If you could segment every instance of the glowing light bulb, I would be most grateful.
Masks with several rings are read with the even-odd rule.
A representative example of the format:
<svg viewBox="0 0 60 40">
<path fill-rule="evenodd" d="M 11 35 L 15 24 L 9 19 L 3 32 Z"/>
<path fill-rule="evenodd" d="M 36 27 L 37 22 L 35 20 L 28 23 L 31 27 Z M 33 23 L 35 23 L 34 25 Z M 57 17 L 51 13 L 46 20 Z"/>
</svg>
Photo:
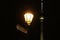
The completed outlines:
<svg viewBox="0 0 60 40">
<path fill-rule="evenodd" d="M 30 25 L 33 19 L 33 14 L 32 13 L 28 13 L 28 12 L 24 14 L 25 22 L 27 22 L 28 25 Z"/>
</svg>

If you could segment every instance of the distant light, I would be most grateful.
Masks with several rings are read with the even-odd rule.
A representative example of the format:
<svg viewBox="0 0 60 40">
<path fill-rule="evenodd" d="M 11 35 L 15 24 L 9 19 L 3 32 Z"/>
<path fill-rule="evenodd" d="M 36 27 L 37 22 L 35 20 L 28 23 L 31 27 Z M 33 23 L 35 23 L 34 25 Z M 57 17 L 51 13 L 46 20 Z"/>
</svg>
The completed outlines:
<svg viewBox="0 0 60 40">
<path fill-rule="evenodd" d="M 41 17 L 39 18 L 43 20 L 44 18 L 45 17 Z"/>
<path fill-rule="evenodd" d="M 40 17 L 40 21 L 43 22 L 44 21 L 44 17 Z"/>
<path fill-rule="evenodd" d="M 25 21 L 25 23 L 26 21 L 29 26 L 32 21 L 33 19 L 33 14 L 28 12 L 24 14 Z"/>
</svg>

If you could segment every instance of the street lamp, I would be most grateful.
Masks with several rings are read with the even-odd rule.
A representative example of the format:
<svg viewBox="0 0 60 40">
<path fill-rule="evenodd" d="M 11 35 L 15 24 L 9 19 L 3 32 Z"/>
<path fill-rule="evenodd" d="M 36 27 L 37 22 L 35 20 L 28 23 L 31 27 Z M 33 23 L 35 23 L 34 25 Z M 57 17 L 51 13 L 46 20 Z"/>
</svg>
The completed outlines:
<svg viewBox="0 0 60 40">
<path fill-rule="evenodd" d="M 30 26 L 34 16 L 31 12 L 26 12 L 24 15 L 25 22 L 29 25 L 27 26 Z M 26 35 L 26 40 L 28 40 L 28 32 Z M 30 27 L 27 27 L 27 32 L 29 28 Z"/>
<path fill-rule="evenodd" d="M 32 13 L 28 12 L 24 14 L 25 21 L 28 25 L 29 27 L 31 23 L 33 19 L 33 17 L 34 15 Z"/>
</svg>

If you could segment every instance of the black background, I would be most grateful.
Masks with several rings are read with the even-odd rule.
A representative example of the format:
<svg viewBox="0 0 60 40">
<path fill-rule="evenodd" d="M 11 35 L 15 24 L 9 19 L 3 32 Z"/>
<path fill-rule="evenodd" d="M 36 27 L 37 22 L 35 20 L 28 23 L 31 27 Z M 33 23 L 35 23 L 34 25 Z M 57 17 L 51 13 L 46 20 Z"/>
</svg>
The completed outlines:
<svg viewBox="0 0 60 40">
<path fill-rule="evenodd" d="M 2 3 L 1 3 L 1 9 L 2 10 L 0 14 L 0 16 L 1 18 L 0 19 L 1 21 L 0 22 L 1 23 L 1 26 L 0 26 L 2 31 L 1 31 L 1 36 L 2 38 L 5 39 L 5 37 L 6 37 L 6 39 L 11 40 L 12 39 L 12 40 L 18 40 L 19 39 L 19 34 L 20 36 L 26 35 L 25 34 L 22 34 L 22 33 L 19 32 L 19 31 L 16 29 L 16 24 L 18 24 L 18 23 L 21 24 L 22 26 L 27 26 L 27 25 L 25 25 L 25 23 L 23 19 L 23 15 L 24 13 L 22 13 L 25 10 L 29 9 L 35 12 L 33 13 L 35 15 L 34 21 L 32 22 L 32 24 L 31 24 L 31 29 L 28 30 L 32 30 L 29 33 L 30 36 L 29 37 L 30 37 L 30 40 L 34 40 L 35 39 L 35 40 L 38 40 L 39 39 L 40 31 L 39 30 L 41 30 L 39 29 L 40 28 L 40 20 L 39 20 L 39 17 L 41 15 L 41 12 L 40 12 L 40 2 L 41 2 L 40 0 L 12 0 L 12 1 L 6 1 L 6 2 L 5 1 L 2 1 Z M 45 16 L 45 19 L 44 19 L 44 38 L 45 40 L 51 40 L 54 39 L 56 37 L 56 27 L 55 27 L 56 26 L 56 16 L 54 16 L 55 14 L 53 14 L 52 4 L 53 5 L 51 0 L 48 1 L 48 0 L 44 0 L 44 16 Z M 17 16 L 18 14 L 20 15 L 20 21 L 18 21 L 18 19 L 17 19 L 18 17 Z M 20 35 L 21 33 L 22 35 Z M 24 24 L 24 25 L 23 24 Z M 7 36 L 7 37 L 6 36 Z"/>
</svg>

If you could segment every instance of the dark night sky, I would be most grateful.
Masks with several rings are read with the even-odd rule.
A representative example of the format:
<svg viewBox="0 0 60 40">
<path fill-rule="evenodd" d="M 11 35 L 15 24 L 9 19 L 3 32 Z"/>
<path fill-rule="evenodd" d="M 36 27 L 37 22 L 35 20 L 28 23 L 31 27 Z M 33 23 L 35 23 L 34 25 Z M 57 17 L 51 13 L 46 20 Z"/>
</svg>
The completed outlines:
<svg viewBox="0 0 60 40">
<path fill-rule="evenodd" d="M 19 35 L 22 34 L 21 36 L 25 34 L 23 34 L 16 30 L 16 24 L 18 24 L 18 23 L 21 24 L 22 26 L 27 26 L 27 25 L 25 25 L 25 23 L 24 20 L 23 20 L 24 18 L 23 18 L 23 15 L 24 14 L 23 11 L 30 9 L 29 10 L 32 10 L 34 15 L 35 15 L 35 18 L 33 20 L 32 24 L 31 24 L 31 28 L 29 29 L 30 30 L 30 34 L 31 35 L 30 38 L 32 37 L 32 39 L 31 40 L 34 40 L 35 39 L 35 40 L 38 40 L 39 39 L 39 33 L 41 32 L 39 31 L 40 29 L 39 29 L 40 28 L 40 20 L 39 20 L 39 17 L 41 15 L 41 12 L 40 12 L 40 0 L 15 0 L 15 1 L 12 0 L 11 2 L 8 2 L 8 3 L 11 3 L 12 2 L 12 4 L 9 4 L 9 5 L 7 4 L 8 6 L 6 7 L 6 4 L 4 4 L 5 5 L 4 8 L 6 8 L 6 9 L 4 9 L 4 10 L 6 13 L 4 13 L 2 12 L 2 13 L 0 17 L 1 17 L 1 25 L 3 29 L 5 29 L 5 33 L 4 30 L 1 31 L 4 32 L 5 34 L 6 32 L 8 32 L 8 36 L 9 38 L 8 39 L 12 39 L 15 40 L 16 39 L 17 40 L 17 37 L 19 39 Z M 52 11 L 52 1 L 50 1 L 48 0 L 48 1 L 44 0 L 44 16 L 45 16 L 45 20 L 44 20 L 44 36 L 45 36 L 45 40 L 51 40 L 55 36 L 55 33 L 56 33 L 56 27 L 55 26 L 56 25 L 56 19 L 55 19 L 57 17 L 53 16 L 54 15 Z M 20 19 L 17 19 L 18 18 L 17 15 L 19 14 L 19 17 Z M 3 24 L 5 24 L 3 25 Z M 8 8 L 7 7 L 8 7 Z M 5 10 L 6 10 L 6 11 Z M 6 26 L 6 27 L 5 26 Z M 4 28 L 3 28 L 4 27 Z"/>
<path fill-rule="evenodd" d="M 28 1 L 17 1 L 17 2 L 16 6 L 17 10 L 18 13 L 16 13 L 20 15 L 19 16 L 20 20 L 18 22 L 23 26 L 27 26 L 24 24 L 23 15 L 25 13 L 21 13 L 24 12 L 26 10 L 31 10 L 33 12 L 34 16 L 33 22 L 32 23 L 30 27 L 32 28 L 28 30 L 31 30 L 29 34 L 30 36 L 30 40 L 35 40 L 33 39 L 38 40 L 39 38 L 39 31 L 40 33 L 39 29 L 40 27 L 39 23 L 40 25 L 39 21 L 38 17 L 39 19 L 40 9 L 40 0 L 30 0 Z"/>
</svg>

